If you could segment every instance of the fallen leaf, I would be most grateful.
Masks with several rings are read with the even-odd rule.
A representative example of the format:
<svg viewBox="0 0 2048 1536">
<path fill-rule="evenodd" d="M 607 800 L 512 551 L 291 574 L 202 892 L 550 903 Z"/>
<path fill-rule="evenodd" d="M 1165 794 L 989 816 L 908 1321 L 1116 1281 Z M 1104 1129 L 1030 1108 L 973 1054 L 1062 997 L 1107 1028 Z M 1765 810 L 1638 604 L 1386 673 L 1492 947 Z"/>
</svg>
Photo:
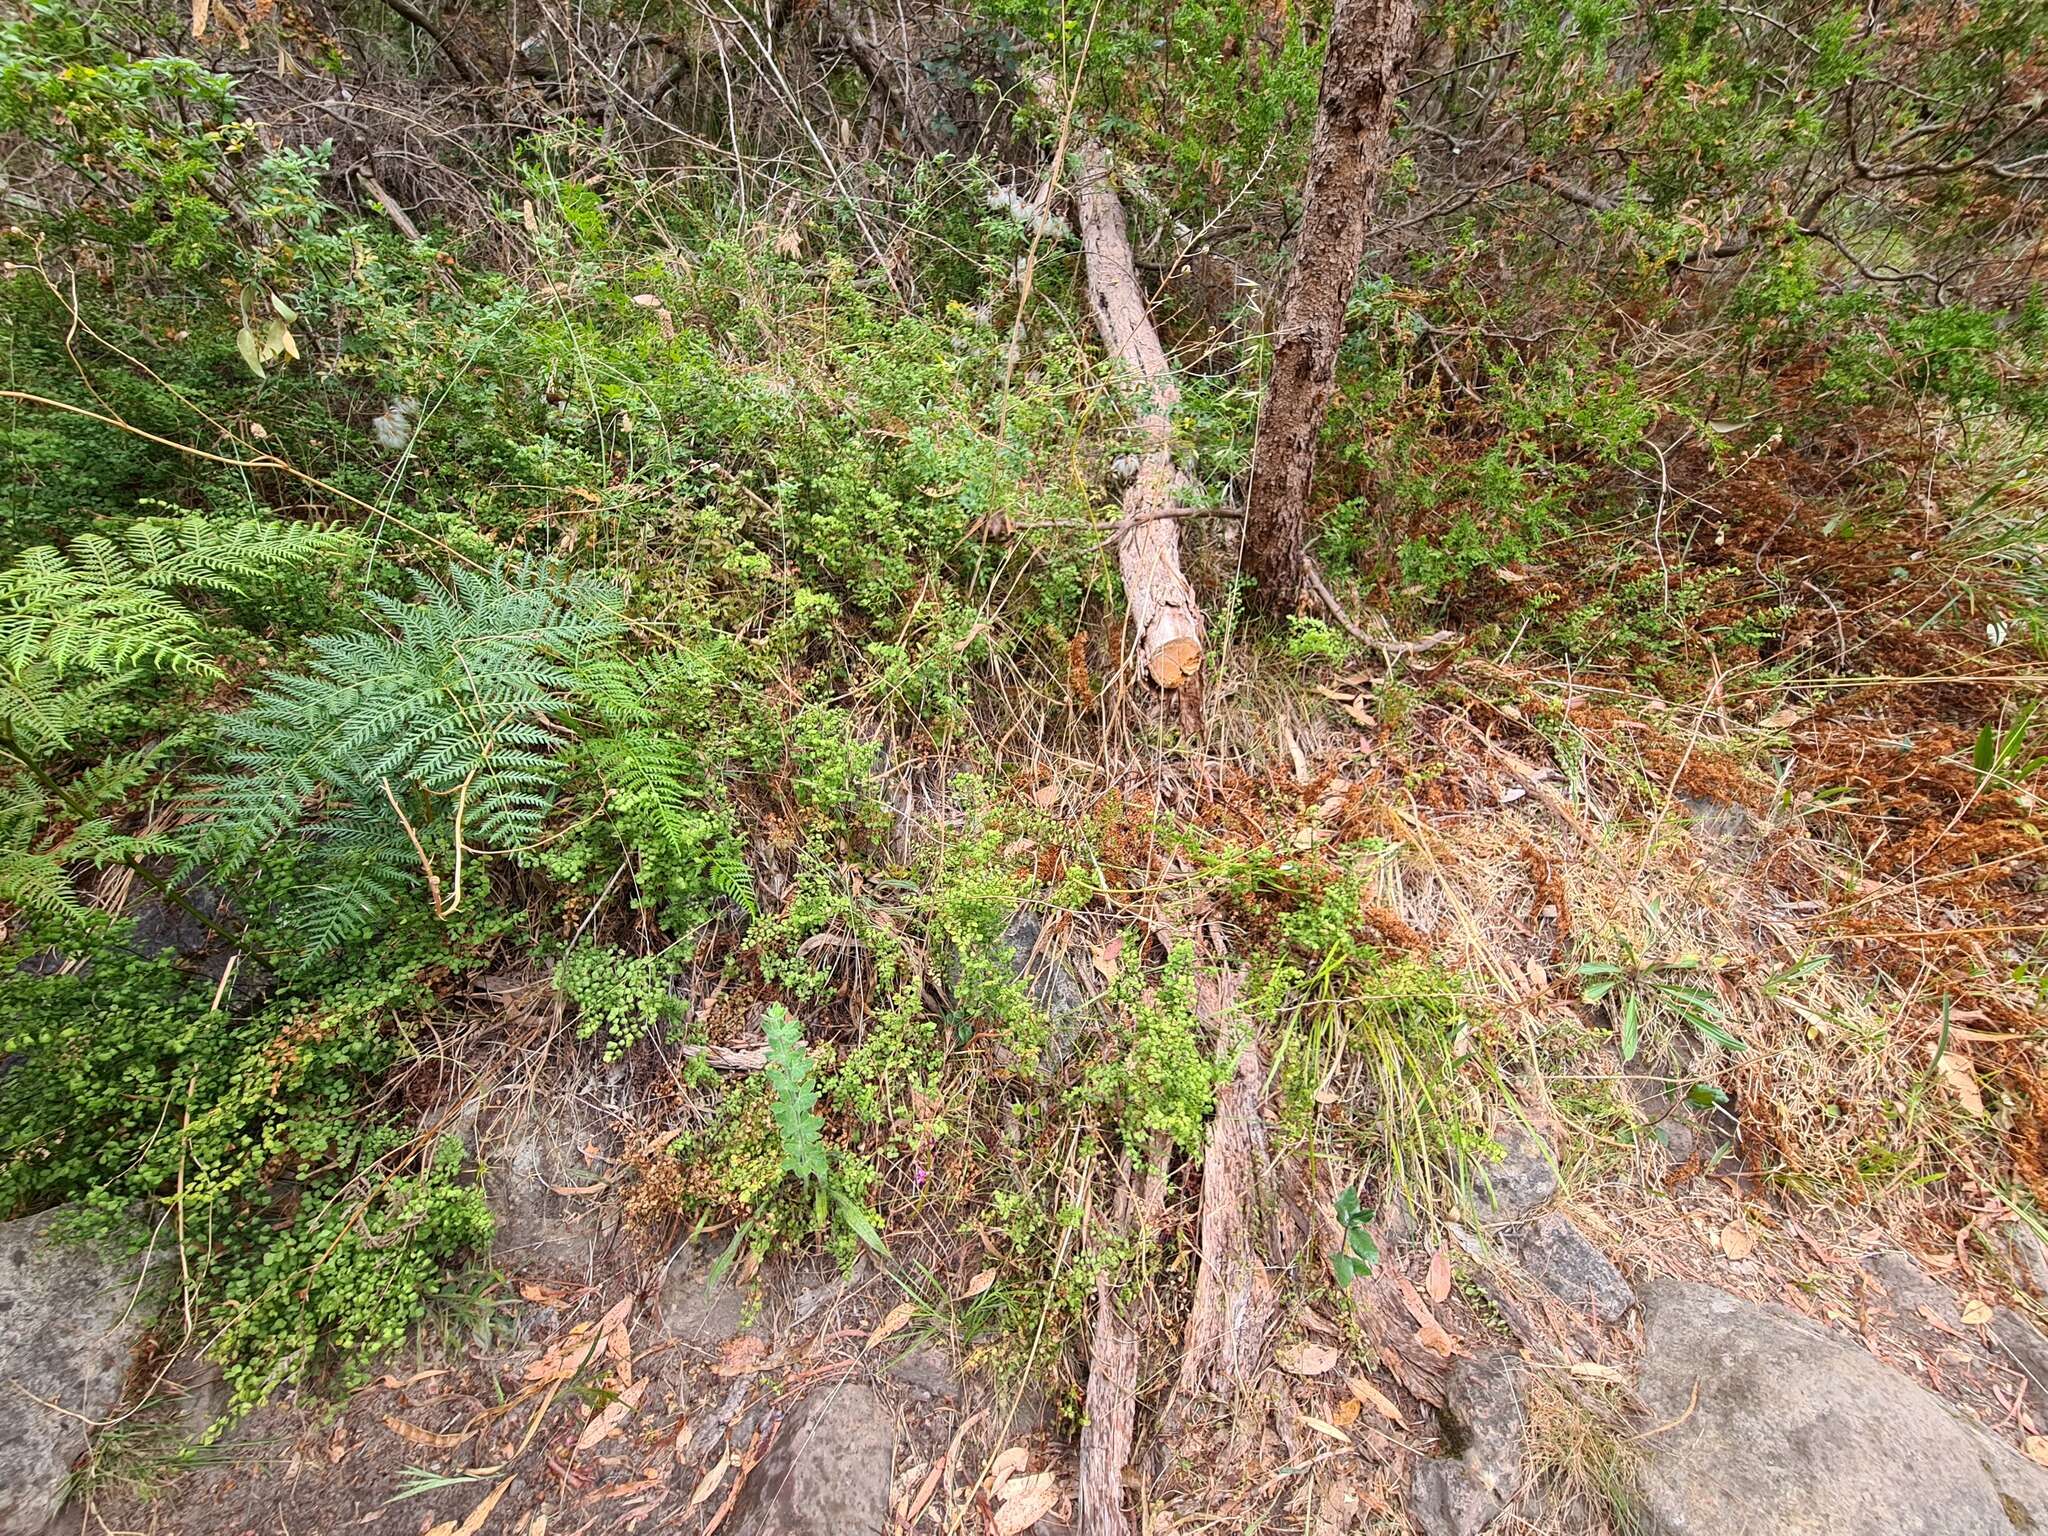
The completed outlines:
<svg viewBox="0 0 2048 1536">
<path fill-rule="evenodd" d="M 1275 1350 L 1274 1361 L 1281 1369 L 1291 1374 L 1304 1377 L 1313 1377 L 1327 1372 L 1338 1363 L 1339 1351 L 1332 1346 L 1306 1341 L 1283 1344 Z"/>
<path fill-rule="evenodd" d="M 1346 1377 L 1346 1384 L 1354 1399 L 1372 1408 L 1388 1421 L 1405 1427 L 1405 1420 L 1398 1405 L 1389 1397 L 1369 1382 L 1357 1377 Z"/>
<path fill-rule="evenodd" d="M 1994 1315 L 1992 1307 L 1981 1300 L 1973 1298 L 1964 1303 L 1961 1312 L 1963 1322 L 1970 1326 L 1982 1326 L 1988 1324 Z"/>
<path fill-rule="evenodd" d="M 1351 1438 L 1344 1430 L 1333 1424 L 1309 1414 L 1303 1413 L 1297 1415 L 1301 1423 L 1312 1430 L 1340 1444 L 1348 1446 L 1352 1443 Z"/>
<path fill-rule="evenodd" d="M 1055 781 L 1041 786 L 1033 792 L 1031 797 L 1035 805 L 1042 809 L 1050 809 L 1057 805 L 1061 793 L 1059 784 Z"/>
<path fill-rule="evenodd" d="M 880 1320 L 867 1338 L 867 1346 L 872 1347 L 899 1331 L 911 1321 L 917 1310 L 915 1303 L 905 1302 L 892 1309 Z"/>
<path fill-rule="evenodd" d="M 605 1182 L 576 1186 L 558 1186 L 550 1183 L 547 1187 L 558 1196 L 579 1196 L 600 1193 L 609 1187 Z"/>
<path fill-rule="evenodd" d="M 631 1346 L 626 1323 L 634 1301 L 630 1294 L 609 1310 L 599 1324 L 607 1351 L 618 1374 L 621 1386 L 631 1386 L 633 1379 Z"/>
<path fill-rule="evenodd" d="M 997 1275 L 997 1269 L 992 1266 L 975 1273 L 957 1299 L 963 1301 L 973 1298 L 987 1291 L 993 1284 Z"/>
<path fill-rule="evenodd" d="M 450 1369 L 445 1367 L 418 1371 L 402 1379 L 387 1374 L 378 1379 L 377 1385 L 382 1388 L 396 1390 L 409 1388 L 421 1382 L 448 1374 Z"/>
<path fill-rule="evenodd" d="M 1447 1246 L 1440 1245 L 1432 1257 L 1426 1276 L 1425 1290 L 1431 1300 L 1438 1303 L 1446 1301 L 1450 1293 L 1452 1281 L 1450 1257 Z"/>
<path fill-rule="evenodd" d="M 992 1495 L 998 1498 L 1003 1496 L 1005 1484 L 1012 1478 L 1028 1470 L 1029 1454 L 1026 1448 L 1021 1446 L 1011 1446 L 999 1453 L 990 1464 L 987 1478 Z"/>
<path fill-rule="evenodd" d="M 1628 1377 L 1616 1367 L 1598 1362 L 1582 1361 L 1573 1363 L 1570 1367 L 1570 1374 L 1581 1379 L 1595 1380 L 1617 1385 L 1627 1385 Z"/>
<path fill-rule="evenodd" d="M 578 1452 L 589 1450 L 618 1431 L 635 1410 L 649 1385 L 645 1380 L 626 1387 L 615 1396 L 585 1425 L 576 1442 Z"/>
<path fill-rule="evenodd" d="M 1417 1329 L 1414 1339 L 1417 1344 L 1447 1358 L 1456 1354 L 1458 1347 L 1454 1338 L 1438 1324 L 1432 1322 Z"/>
<path fill-rule="evenodd" d="M 667 1485 L 662 1478 L 646 1478 L 608 1487 L 585 1494 L 582 1502 L 591 1503 L 638 1496 L 659 1489 L 666 1490 Z"/>
<path fill-rule="evenodd" d="M 1053 1472 L 1046 1472 L 1010 1479 L 1002 1502 L 995 1512 L 993 1522 L 995 1536 L 1018 1536 L 1052 1512 L 1059 1502 L 1060 1492 Z"/>
<path fill-rule="evenodd" d="M 914 1529 L 919 1519 L 931 1501 L 948 1464 L 948 1454 L 941 1453 L 904 1509 L 902 1523 L 904 1529 Z"/>
<path fill-rule="evenodd" d="M 534 1361 L 527 1366 L 523 1379 L 532 1384 L 564 1381 L 574 1376 L 587 1362 L 598 1342 L 589 1325 L 577 1324 L 553 1343 Z"/>
<path fill-rule="evenodd" d="M 722 1349 L 719 1361 L 712 1367 L 713 1375 L 722 1378 L 730 1378 L 753 1373 L 762 1369 L 768 1357 L 767 1344 L 761 1338 L 751 1335 L 741 1335 L 727 1341 Z"/>
<path fill-rule="evenodd" d="M 1436 1319 L 1421 1295 L 1397 1266 L 1387 1266 L 1404 1306 L 1420 1328 L 1441 1330 Z"/>
<path fill-rule="evenodd" d="M 2048 1466 L 2048 1437 L 2036 1436 L 2027 1436 L 2023 1444 L 2023 1451 L 2029 1459 L 2041 1465 Z"/>
<path fill-rule="evenodd" d="M 1719 1247 L 1728 1259 L 1736 1261 L 1748 1258 L 1755 1248 L 1755 1238 L 1740 1223 L 1731 1222 L 1720 1231 L 1718 1238 Z"/>
<path fill-rule="evenodd" d="M 1987 1112 L 1978 1084 L 1972 1061 L 1951 1045 L 1940 1053 L 1937 1064 L 1941 1080 L 1968 1114 L 1981 1117 Z"/>
<path fill-rule="evenodd" d="M 713 1536 L 731 1513 L 750 1473 L 757 1464 L 763 1451 L 765 1437 L 763 1429 L 757 1427 L 747 1447 L 741 1454 L 733 1480 L 724 1498 L 706 1522 L 699 1536 Z"/>
<path fill-rule="evenodd" d="M 1348 1397 L 1333 1409 L 1330 1416 L 1330 1421 L 1339 1427 L 1348 1429 L 1358 1418 L 1362 1405 L 1356 1397 Z"/>
<path fill-rule="evenodd" d="M 436 1449 L 452 1449 L 465 1443 L 472 1437 L 473 1431 L 458 1433 L 443 1433 L 431 1431 L 390 1416 L 382 1416 L 382 1423 L 395 1434 L 413 1444 Z"/>
<path fill-rule="evenodd" d="M 1930 1306 L 1922 1305 L 1916 1308 L 1917 1315 L 1931 1327 L 1945 1335 L 1956 1338 L 1967 1337 L 1959 1329 L 1950 1323 Z"/>
<path fill-rule="evenodd" d="M 1091 953 L 1093 966 L 1105 983 L 1115 982 L 1120 970 L 1120 959 L 1124 942 L 1123 934 L 1118 933 L 1103 944 L 1094 948 Z"/>
<path fill-rule="evenodd" d="M 495 1507 L 512 1485 L 509 1479 L 492 1488 L 458 1527 L 453 1521 L 444 1522 L 431 1528 L 426 1536 L 476 1536 L 488 1520 Z"/>
<path fill-rule="evenodd" d="M 689 1506 L 693 1508 L 704 1503 L 717 1488 L 731 1464 L 732 1458 L 729 1450 L 700 1478 L 690 1497 Z"/>
</svg>

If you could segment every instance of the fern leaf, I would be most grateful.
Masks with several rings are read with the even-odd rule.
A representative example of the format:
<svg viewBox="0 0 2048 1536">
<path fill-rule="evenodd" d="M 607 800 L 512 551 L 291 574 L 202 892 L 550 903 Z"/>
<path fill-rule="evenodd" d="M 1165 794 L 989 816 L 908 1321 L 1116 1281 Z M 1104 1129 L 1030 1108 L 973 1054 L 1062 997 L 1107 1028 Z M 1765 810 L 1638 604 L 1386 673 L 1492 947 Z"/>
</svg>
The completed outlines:
<svg viewBox="0 0 2048 1536">
<path fill-rule="evenodd" d="M 772 1113 L 781 1144 L 783 1169 L 805 1182 L 826 1180 L 831 1169 L 823 1137 L 823 1121 L 815 1108 L 817 1092 L 813 1076 L 813 1062 L 805 1046 L 800 1025 L 781 1004 L 771 1005 L 763 1018 L 767 1047 L 766 1075 L 772 1094 Z"/>
</svg>

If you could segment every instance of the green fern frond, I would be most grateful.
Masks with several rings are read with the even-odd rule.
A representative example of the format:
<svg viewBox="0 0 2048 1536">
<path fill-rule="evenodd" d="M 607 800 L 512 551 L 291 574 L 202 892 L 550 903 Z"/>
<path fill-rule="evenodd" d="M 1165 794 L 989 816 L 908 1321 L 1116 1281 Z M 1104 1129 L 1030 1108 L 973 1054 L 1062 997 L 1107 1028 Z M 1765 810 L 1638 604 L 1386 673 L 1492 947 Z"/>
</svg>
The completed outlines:
<svg viewBox="0 0 2048 1536">
<path fill-rule="evenodd" d="M 604 788 L 604 817 L 624 846 L 639 853 L 638 885 L 644 900 L 686 923 L 701 919 L 708 895 L 726 898 L 752 914 L 757 902 L 741 841 L 719 788 L 719 775 L 705 760 L 703 742 L 715 736 L 713 699 L 742 673 L 734 642 L 720 635 L 687 649 L 626 658 L 602 656 L 578 668 L 576 680 L 581 711 L 595 726 L 576 750 Z"/>
<path fill-rule="evenodd" d="M 378 627 L 315 638 L 306 671 L 273 675 L 222 728 L 222 771 L 206 782 L 196 805 L 209 823 L 199 854 L 222 876 L 246 870 L 297 828 L 308 849 L 332 854 L 308 889 L 317 943 L 347 931 L 425 875 L 413 837 L 429 847 L 481 854 L 512 851 L 537 839 L 554 803 L 578 676 L 622 632 L 622 595 L 609 583 L 529 565 L 486 572 L 455 571 L 445 583 L 416 576 L 412 602 L 370 596 Z"/>
<path fill-rule="evenodd" d="M 804 1043 L 801 1026 L 781 1004 L 774 1004 L 766 1011 L 763 1022 L 767 1043 L 766 1077 L 772 1093 L 772 1112 L 781 1145 L 783 1170 L 807 1182 L 825 1183 L 830 1173 L 830 1164 L 823 1134 L 823 1122 L 815 1107 L 817 1099 L 813 1061 Z"/>
<path fill-rule="evenodd" d="M 19 847 L 0 847 L 0 902 L 41 918 L 76 921 L 90 917 L 90 909 L 77 897 L 62 861 L 50 855 Z"/>
<path fill-rule="evenodd" d="M 0 573 L 0 668 L 15 670 L 42 664 L 59 676 L 79 669 L 104 675 L 146 667 L 196 677 L 216 673 L 203 621 L 178 595 L 186 590 L 240 595 L 256 580 L 272 578 L 339 552 L 354 536 L 314 526 L 253 519 L 226 523 L 194 515 L 176 520 L 144 519 L 130 526 L 121 544 L 101 534 L 80 534 L 64 551 L 48 545 L 26 549 Z"/>
</svg>

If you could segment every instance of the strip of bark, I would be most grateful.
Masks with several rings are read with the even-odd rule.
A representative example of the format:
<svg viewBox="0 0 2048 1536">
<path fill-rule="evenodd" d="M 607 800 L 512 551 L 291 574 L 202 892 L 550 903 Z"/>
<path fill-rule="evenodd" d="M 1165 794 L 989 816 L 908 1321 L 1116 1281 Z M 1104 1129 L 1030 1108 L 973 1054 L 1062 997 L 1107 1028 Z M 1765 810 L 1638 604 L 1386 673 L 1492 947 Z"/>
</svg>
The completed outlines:
<svg viewBox="0 0 2048 1536">
<path fill-rule="evenodd" d="M 1203 1171 L 1198 1270 L 1183 1339 L 1183 1356 L 1173 1417 L 1176 1427 L 1192 1418 L 1201 1399 L 1233 1403 L 1232 1443 L 1239 1452 L 1247 1451 L 1264 1410 L 1237 1412 L 1260 1371 L 1278 1296 L 1270 1274 L 1282 1239 L 1268 1219 L 1270 1147 L 1260 1106 L 1265 1090 L 1265 1060 L 1255 1033 L 1247 1030 L 1232 1077 L 1218 1092 Z M 1239 1024 L 1234 1019 L 1242 972 L 1227 970 L 1199 980 L 1195 1007 L 1220 1039 Z"/>
<path fill-rule="evenodd" d="M 1449 1363 L 1418 1341 L 1416 1323 L 1401 1298 L 1394 1265 L 1390 1259 L 1374 1265 L 1368 1274 L 1355 1276 L 1348 1287 L 1354 1318 L 1366 1341 L 1373 1346 L 1382 1365 L 1400 1386 L 1417 1399 L 1439 1409 L 1445 1402 L 1441 1381 Z M 1342 1252 L 1348 1234 L 1335 1214 L 1335 1187 L 1319 1189 L 1323 1233 L 1329 1254 Z"/>
<path fill-rule="evenodd" d="M 1181 568 L 1177 519 L 1163 514 L 1192 501 L 1193 485 L 1174 463 L 1171 448 L 1171 413 L 1178 401 L 1177 385 L 1147 310 L 1128 238 L 1125 216 L 1101 145 L 1088 141 L 1081 146 L 1075 211 L 1083 246 L 1090 307 L 1105 350 L 1122 365 L 1139 392 L 1139 469 L 1123 496 L 1123 518 L 1117 534 L 1118 557 L 1140 661 L 1154 684 L 1174 690 L 1198 678 L 1205 642 L 1205 623 L 1194 593 Z"/>
<path fill-rule="evenodd" d="M 1123 1474 L 1130 1457 L 1135 1432 L 1140 1319 L 1127 1314 L 1118 1302 L 1114 1279 L 1106 1273 L 1096 1279 L 1096 1313 L 1085 1399 L 1086 1419 L 1079 1442 L 1078 1496 L 1080 1536 L 1126 1536 L 1128 1529 L 1123 1507 Z M 1158 1227 L 1164 1203 L 1164 1169 L 1169 1147 L 1163 1137 L 1154 1138 L 1147 1154 L 1147 1169 L 1134 1201 L 1127 1181 L 1120 1200 L 1119 1225 L 1141 1241 Z"/>
</svg>

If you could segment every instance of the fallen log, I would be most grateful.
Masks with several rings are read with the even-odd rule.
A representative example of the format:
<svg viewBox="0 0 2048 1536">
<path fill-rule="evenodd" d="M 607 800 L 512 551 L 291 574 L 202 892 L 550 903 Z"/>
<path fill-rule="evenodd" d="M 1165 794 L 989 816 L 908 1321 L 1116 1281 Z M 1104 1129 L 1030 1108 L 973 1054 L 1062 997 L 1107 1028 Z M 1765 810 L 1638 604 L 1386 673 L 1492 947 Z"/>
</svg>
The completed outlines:
<svg viewBox="0 0 2048 1536">
<path fill-rule="evenodd" d="M 1139 465 L 1122 499 L 1123 514 L 1116 536 L 1117 552 L 1139 658 L 1150 679 L 1163 689 L 1177 689 L 1198 678 L 1206 631 L 1200 607 L 1181 567 L 1178 522 L 1170 510 L 1189 503 L 1194 487 L 1172 458 L 1171 414 L 1178 401 L 1178 390 L 1139 285 L 1122 206 L 1101 145 L 1087 140 L 1082 144 L 1074 210 L 1082 241 L 1090 307 L 1105 350 L 1124 367 L 1138 393 Z"/>
<path fill-rule="evenodd" d="M 1191 502 L 1194 485 L 1174 464 L 1171 449 L 1171 414 L 1178 401 L 1178 389 L 1147 309 L 1128 236 L 1126 217 L 1101 144 L 1085 139 L 1080 148 L 1074 213 L 1082 242 L 1090 307 L 1105 350 L 1125 369 L 1138 393 L 1139 468 L 1122 495 L 1123 514 L 1114 537 L 1139 658 L 1151 680 L 1163 689 L 1179 689 L 1198 677 L 1205 644 L 1205 622 L 1197 599 L 1181 568 L 1176 511 Z M 826 17 L 863 73 L 895 108 L 908 142 L 923 155 L 937 152 L 929 104 L 921 99 L 914 70 L 893 58 L 863 20 L 854 0 L 826 0 Z M 1004 187 L 991 192 L 989 204 L 1042 231 L 1044 215 Z M 1042 103 L 1055 101 L 1050 85 L 1039 79 L 1034 88 Z"/>
</svg>

